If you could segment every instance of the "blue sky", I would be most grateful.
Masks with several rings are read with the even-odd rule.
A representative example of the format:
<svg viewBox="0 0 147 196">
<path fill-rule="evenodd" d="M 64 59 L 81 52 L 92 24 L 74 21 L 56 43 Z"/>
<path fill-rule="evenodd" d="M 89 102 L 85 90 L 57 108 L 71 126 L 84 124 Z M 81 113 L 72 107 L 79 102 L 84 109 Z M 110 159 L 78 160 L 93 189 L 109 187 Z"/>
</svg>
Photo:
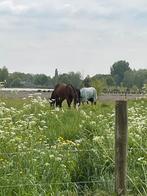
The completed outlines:
<svg viewBox="0 0 147 196">
<path fill-rule="evenodd" d="M 48 75 L 53 75 L 56 67 L 60 73 L 72 71 L 76 72 L 80 71 L 83 76 L 89 75 L 110 73 L 110 66 L 115 62 L 119 60 L 125 60 L 129 62 L 132 69 L 147 68 L 147 59 L 146 55 L 147 47 L 147 0 L 61 0 L 0 0 L 0 67 L 6 66 L 10 72 L 18 71 L 28 73 L 44 73 Z"/>
</svg>

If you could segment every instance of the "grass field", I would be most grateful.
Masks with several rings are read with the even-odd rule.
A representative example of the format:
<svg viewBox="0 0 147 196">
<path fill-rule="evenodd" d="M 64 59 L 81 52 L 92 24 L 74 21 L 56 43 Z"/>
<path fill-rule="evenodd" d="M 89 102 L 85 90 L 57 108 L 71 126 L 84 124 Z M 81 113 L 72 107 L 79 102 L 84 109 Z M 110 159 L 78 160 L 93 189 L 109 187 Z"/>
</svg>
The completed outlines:
<svg viewBox="0 0 147 196">
<path fill-rule="evenodd" d="M 99 103 L 95 106 L 87 105 L 82 106 L 77 110 L 73 108 L 67 109 L 66 103 L 61 110 L 50 108 L 49 103 L 44 99 L 38 98 L 29 100 L 15 99 L 0 99 L 0 189 L 0 195 L 38 196 L 55 195 L 69 195 L 73 196 L 82 195 L 114 195 L 114 130 L 115 124 L 114 103 Z M 129 132 L 128 169 L 128 195 L 147 195 L 147 99 L 128 102 L 128 126 Z"/>
</svg>

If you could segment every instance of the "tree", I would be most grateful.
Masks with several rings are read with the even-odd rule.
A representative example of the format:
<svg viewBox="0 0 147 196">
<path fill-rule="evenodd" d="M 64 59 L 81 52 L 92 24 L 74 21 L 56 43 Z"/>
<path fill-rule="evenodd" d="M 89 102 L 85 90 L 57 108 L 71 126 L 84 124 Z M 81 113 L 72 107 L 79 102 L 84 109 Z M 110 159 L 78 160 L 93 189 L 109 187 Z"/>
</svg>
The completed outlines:
<svg viewBox="0 0 147 196">
<path fill-rule="evenodd" d="M 105 80 L 101 79 L 102 80 L 92 79 L 91 82 L 91 86 L 92 86 L 96 89 L 98 94 L 99 94 L 106 88 L 106 84 Z"/>
<path fill-rule="evenodd" d="M 21 83 L 21 79 L 20 78 L 16 78 L 10 83 L 10 87 L 23 87 L 23 85 Z"/>
<path fill-rule="evenodd" d="M 142 89 L 144 94 L 147 94 L 147 83 L 143 85 Z"/>
<path fill-rule="evenodd" d="M 69 75 L 70 83 L 71 84 L 76 88 L 80 88 L 81 86 L 81 81 L 82 83 L 81 78 L 81 73 L 79 72 L 75 73 L 73 72 L 69 72 L 68 75 Z"/>
<path fill-rule="evenodd" d="M 8 70 L 5 66 L 1 68 L 0 71 L 0 81 L 3 82 L 8 80 L 8 74 L 9 76 Z"/>
<path fill-rule="evenodd" d="M 68 74 L 66 73 L 64 73 L 60 75 L 59 76 L 58 82 L 61 83 L 70 84 L 70 78 Z"/>
<path fill-rule="evenodd" d="M 147 81 L 147 70 L 143 69 L 139 69 L 138 71 L 135 71 L 135 78 L 134 83 L 140 90 L 143 86 Z"/>
<path fill-rule="evenodd" d="M 53 79 L 54 83 L 55 86 L 59 81 L 59 76 L 57 68 L 55 70 L 55 74 Z"/>
<path fill-rule="evenodd" d="M 87 75 L 85 79 L 84 78 L 83 83 L 84 87 L 90 87 L 91 85 L 91 80 L 89 75 Z"/>
<path fill-rule="evenodd" d="M 119 86 L 120 86 L 123 81 L 125 72 L 128 71 L 130 71 L 131 70 L 129 66 L 129 63 L 125 61 L 121 60 L 113 64 L 111 68 L 110 67 L 111 71 L 111 75 L 114 79 L 116 85 Z"/>
<path fill-rule="evenodd" d="M 106 77 L 105 80 L 108 87 L 114 86 L 115 82 L 113 77 L 109 75 L 109 76 Z"/>
<path fill-rule="evenodd" d="M 134 71 L 126 71 L 124 74 L 123 85 L 128 88 L 132 88 L 134 84 L 135 76 L 135 75 Z"/>
<path fill-rule="evenodd" d="M 47 86 L 48 84 L 48 77 L 44 74 L 36 74 L 34 77 L 34 84 L 40 86 Z"/>
</svg>

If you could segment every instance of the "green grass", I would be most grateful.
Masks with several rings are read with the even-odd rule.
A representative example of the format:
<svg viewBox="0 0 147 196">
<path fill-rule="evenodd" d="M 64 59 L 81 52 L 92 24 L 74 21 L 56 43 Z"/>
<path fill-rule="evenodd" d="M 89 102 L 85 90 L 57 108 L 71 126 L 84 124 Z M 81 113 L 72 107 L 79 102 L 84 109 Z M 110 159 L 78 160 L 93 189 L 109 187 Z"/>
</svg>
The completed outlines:
<svg viewBox="0 0 147 196">
<path fill-rule="evenodd" d="M 73 108 L 68 109 L 65 103 L 63 108 L 58 111 L 50 107 L 47 101 L 38 98 L 30 100 L 0 99 L 0 144 L 1 148 L 0 153 L 0 195 L 36 195 L 97 195 L 114 195 L 114 126 L 115 118 L 114 103 L 99 103 L 95 106 L 87 105 L 82 106 L 77 110 Z M 147 141 L 147 101 L 142 100 L 132 101 L 128 103 L 129 134 L 128 169 L 128 189 L 129 195 L 147 195 Z"/>
</svg>

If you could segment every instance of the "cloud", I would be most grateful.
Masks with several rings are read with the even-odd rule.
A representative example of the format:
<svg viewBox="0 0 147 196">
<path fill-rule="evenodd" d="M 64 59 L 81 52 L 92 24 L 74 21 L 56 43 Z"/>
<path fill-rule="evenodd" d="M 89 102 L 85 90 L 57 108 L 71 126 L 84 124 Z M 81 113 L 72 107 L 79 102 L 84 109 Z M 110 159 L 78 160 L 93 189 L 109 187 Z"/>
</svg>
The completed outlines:
<svg viewBox="0 0 147 196">
<path fill-rule="evenodd" d="M 38 67 L 43 65 L 55 64 L 56 66 L 63 65 L 63 69 L 72 70 L 75 64 L 78 70 L 83 69 L 91 63 L 95 65 L 95 69 L 99 69 L 105 72 L 108 66 L 121 57 L 131 59 L 135 57 L 139 65 L 139 56 L 143 57 L 147 42 L 147 13 L 147 0 L 124 0 L 122 1 L 114 0 L 35 0 L 0 0 L 0 42 L 1 46 L 0 51 L 1 56 L 0 61 L 7 64 L 16 64 L 24 66 L 28 65 L 28 70 L 31 64 L 33 70 L 36 64 Z M 89 73 L 95 72 L 91 68 L 86 68 Z M 70 64 L 73 66 L 68 68 Z M 84 68 L 80 68 L 83 64 Z"/>
<path fill-rule="evenodd" d="M 66 32 L 70 31 L 81 32 L 87 31 L 91 33 L 96 32 L 103 37 L 109 36 L 114 37 L 119 36 L 120 38 L 125 36 L 133 30 L 135 30 L 132 33 L 137 36 L 144 35 L 147 28 L 145 26 L 146 22 L 147 14 L 146 15 L 147 4 L 146 0 L 126 0 L 122 1 L 114 0 L 74 0 L 75 1 L 67 0 L 42 0 L 44 1 L 36 0 L 2 0 L 0 3 L 0 28 L 2 32 L 6 31 L 22 33 L 35 33 L 37 32 L 41 34 L 43 33 L 58 32 Z M 143 28 L 143 33 L 141 32 L 141 28 Z"/>
<path fill-rule="evenodd" d="M 0 2 L 0 11 L 4 14 L 18 14 L 24 12 L 28 10 L 28 6 L 21 4 L 16 4 L 11 0 L 4 0 Z"/>
<path fill-rule="evenodd" d="M 117 24 L 119 26 L 123 24 L 127 26 L 131 23 L 136 23 L 136 19 L 138 21 L 138 25 L 142 17 L 142 23 L 144 18 L 147 2 L 144 0 L 128 0 L 130 1 L 104 0 L 76 0 L 72 1 L 68 0 L 42 0 L 44 1 L 36 0 L 30 0 L 32 1 L 24 0 L 4 0 L 0 2 L 0 13 L 2 20 L 6 20 L 10 23 L 14 25 L 14 28 L 18 28 L 22 26 L 27 26 L 33 28 L 34 26 L 34 30 L 38 29 L 42 27 L 45 31 L 47 30 L 52 31 L 50 30 L 56 31 L 65 30 L 65 31 L 78 29 L 79 30 L 93 29 L 92 30 L 104 28 L 106 31 L 106 27 L 111 28 L 112 26 L 112 30 Z M 85 27 L 87 23 L 87 28 Z M 9 26 L 12 28 L 12 25 Z"/>
</svg>

